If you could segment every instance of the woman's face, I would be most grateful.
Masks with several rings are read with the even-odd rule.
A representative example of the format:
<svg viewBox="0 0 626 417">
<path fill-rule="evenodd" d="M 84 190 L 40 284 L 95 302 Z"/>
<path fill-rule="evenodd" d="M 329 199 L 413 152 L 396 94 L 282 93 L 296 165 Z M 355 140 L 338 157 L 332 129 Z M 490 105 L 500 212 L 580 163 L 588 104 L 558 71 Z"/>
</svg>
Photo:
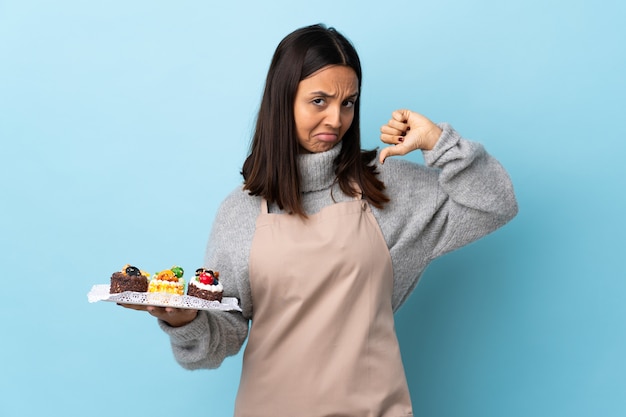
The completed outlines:
<svg viewBox="0 0 626 417">
<path fill-rule="evenodd" d="M 345 133 L 350 127 L 354 117 L 354 108 L 358 95 L 358 81 L 355 71 L 348 66 L 334 65 L 324 67 L 299 83 L 294 103 L 294 113 L 297 136 L 302 152 L 316 153 L 329 150 L 342 140 Z"/>
</svg>

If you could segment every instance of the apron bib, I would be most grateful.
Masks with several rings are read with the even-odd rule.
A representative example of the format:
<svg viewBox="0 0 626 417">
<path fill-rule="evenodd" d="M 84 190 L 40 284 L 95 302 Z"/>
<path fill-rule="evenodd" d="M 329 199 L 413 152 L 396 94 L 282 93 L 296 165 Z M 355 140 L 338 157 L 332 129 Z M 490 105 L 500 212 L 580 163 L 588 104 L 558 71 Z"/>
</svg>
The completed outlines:
<svg viewBox="0 0 626 417">
<path fill-rule="evenodd" d="M 392 304 L 393 274 L 390 255 L 377 223 L 366 201 L 356 200 L 329 205 L 306 220 L 294 215 L 268 213 L 267 202 L 263 201 L 251 247 L 249 265 L 253 313 L 249 337 L 244 354 L 242 375 L 235 408 L 235 417 L 391 417 L 412 416 L 411 403 L 394 327 Z"/>
</svg>

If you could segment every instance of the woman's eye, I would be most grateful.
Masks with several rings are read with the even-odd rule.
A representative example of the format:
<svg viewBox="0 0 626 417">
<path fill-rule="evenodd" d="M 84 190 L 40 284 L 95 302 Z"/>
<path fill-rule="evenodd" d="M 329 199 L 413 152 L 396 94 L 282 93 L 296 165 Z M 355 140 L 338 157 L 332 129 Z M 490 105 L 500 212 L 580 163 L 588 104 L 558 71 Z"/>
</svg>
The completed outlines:
<svg viewBox="0 0 626 417">
<path fill-rule="evenodd" d="M 355 102 L 355 100 L 347 100 L 343 102 L 344 106 L 349 108 L 354 106 Z"/>
<path fill-rule="evenodd" d="M 323 105 L 325 102 L 326 101 L 322 98 L 317 98 L 312 100 L 313 104 L 319 105 Z"/>
</svg>

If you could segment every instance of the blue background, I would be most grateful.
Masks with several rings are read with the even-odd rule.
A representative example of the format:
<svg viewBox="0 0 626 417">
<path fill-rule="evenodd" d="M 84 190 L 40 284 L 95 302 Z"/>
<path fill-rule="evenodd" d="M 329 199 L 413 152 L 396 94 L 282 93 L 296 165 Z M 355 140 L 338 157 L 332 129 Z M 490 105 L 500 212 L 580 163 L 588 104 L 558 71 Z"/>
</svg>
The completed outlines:
<svg viewBox="0 0 626 417">
<path fill-rule="evenodd" d="M 109 274 L 128 262 L 153 271 L 179 264 L 191 270 L 200 265 L 217 204 L 238 183 L 270 57 L 281 38 L 299 26 L 320 22 L 335 26 L 354 42 L 363 60 L 362 128 L 367 148 L 379 146 L 378 130 L 395 108 L 408 107 L 438 121 L 448 121 L 467 138 L 478 140 L 509 169 L 521 205 L 518 217 L 498 232 L 434 262 L 396 320 L 416 416 L 626 416 L 626 277 L 624 265 L 625 206 L 624 183 L 626 68 L 626 7 L 622 1 L 476 0 L 366 2 L 362 1 L 273 2 L 0 0 L 0 172 L 2 265 L 0 415 L 8 417 L 48 415 L 105 416 L 113 409 L 125 416 L 231 415 L 242 356 L 230 357 L 219 370 L 189 372 L 175 365 L 166 338 L 151 316 L 105 303 L 88 304 L 86 295 L 93 284 L 108 282 Z"/>
</svg>

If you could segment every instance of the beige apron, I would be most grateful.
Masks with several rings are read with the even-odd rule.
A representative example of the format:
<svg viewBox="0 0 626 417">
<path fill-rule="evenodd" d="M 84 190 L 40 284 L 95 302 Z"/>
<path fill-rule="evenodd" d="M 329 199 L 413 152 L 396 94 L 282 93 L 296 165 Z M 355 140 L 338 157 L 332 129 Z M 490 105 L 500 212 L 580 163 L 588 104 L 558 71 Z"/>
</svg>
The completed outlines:
<svg viewBox="0 0 626 417">
<path fill-rule="evenodd" d="M 364 200 L 356 199 L 329 206 L 305 220 L 295 215 L 269 214 L 265 200 L 257 221 L 249 261 L 253 316 L 248 342 L 244 354 L 242 377 L 235 408 L 236 417 L 389 417 L 412 416 L 411 403 L 395 332 L 391 302 L 393 273 L 389 251 L 369 206 Z"/>
</svg>

